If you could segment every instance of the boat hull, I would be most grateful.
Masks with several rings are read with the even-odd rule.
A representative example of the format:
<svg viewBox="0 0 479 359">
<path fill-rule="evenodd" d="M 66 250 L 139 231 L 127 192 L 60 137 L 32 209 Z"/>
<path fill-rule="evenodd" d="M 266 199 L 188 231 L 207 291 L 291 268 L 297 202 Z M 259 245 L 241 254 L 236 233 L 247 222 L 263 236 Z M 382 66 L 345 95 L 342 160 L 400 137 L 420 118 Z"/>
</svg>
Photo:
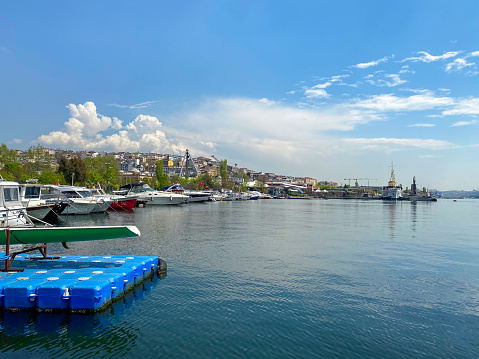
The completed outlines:
<svg viewBox="0 0 479 359">
<path fill-rule="evenodd" d="M 54 243 L 69 242 L 86 241 L 110 239 L 134 237 L 140 236 L 140 232 L 136 226 L 94 226 L 90 227 L 53 227 L 31 228 L 10 228 L 10 244 L 33 244 Z M 0 245 L 6 245 L 6 229 L 0 229 Z"/>
<path fill-rule="evenodd" d="M 134 208 L 137 201 L 137 200 L 135 197 L 134 199 L 122 200 L 120 200 L 112 202 L 109 208 L 109 209 L 118 210 L 131 210 Z"/>
<path fill-rule="evenodd" d="M 148 205 L 175 205 L 185 203 L 185 202 L 188 198 L 187 196 L 179 195 L 171 194 L 173 195 L 168 195 L 164 196 L 162 195 L 146 196 L 142 198 L 148 200 Z"/>
</svg>

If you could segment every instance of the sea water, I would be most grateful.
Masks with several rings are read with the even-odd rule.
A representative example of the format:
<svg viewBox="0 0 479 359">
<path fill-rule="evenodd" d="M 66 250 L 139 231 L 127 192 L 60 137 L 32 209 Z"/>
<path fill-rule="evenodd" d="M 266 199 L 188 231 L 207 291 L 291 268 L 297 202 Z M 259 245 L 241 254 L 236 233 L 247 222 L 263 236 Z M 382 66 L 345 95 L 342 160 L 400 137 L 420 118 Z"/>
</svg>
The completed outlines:
<svg viewBox="0 0 479 359">
<path fill-rule="evenodd" d="M 137 208 L 133 213 L 119 212 L 62 218 L 61 225 L 136 225 L 142 233 L 140 238 L 70 243 L 70 251 L 56 244 L 49 246 L 49 253 L 80 255 L 107 255 L 112 254 L 157 255 L 168 263 L 167 277 L 147 282 L 102 313 L 93 315 L 0 312 L 0 357 L 21 358 L 308 358 L 478 358 L 479 351 L 479 200 L 441 200 L 431 203 L 342 200 L 259 200 Z"/>
</svg>

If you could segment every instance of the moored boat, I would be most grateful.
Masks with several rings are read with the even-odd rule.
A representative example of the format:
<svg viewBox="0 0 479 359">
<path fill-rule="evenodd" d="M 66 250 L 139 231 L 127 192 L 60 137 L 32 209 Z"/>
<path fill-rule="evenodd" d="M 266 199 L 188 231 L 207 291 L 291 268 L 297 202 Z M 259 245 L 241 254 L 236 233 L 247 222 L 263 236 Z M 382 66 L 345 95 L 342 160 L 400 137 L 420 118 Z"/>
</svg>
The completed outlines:
<svg viewBox="0 0 479 359">
<path fill-rule="evenodd" d="M 32 221 L 30 220 L 26 210 L 26 206 L 20 201 L 19 186 L 18 182 L 6 181 L 0 177 L 0 228 L 13 227 L 32 227 L 33 225 Z"/>
<path fill-rule="evenodd" d="M 153 189 L 147 184 L 139 182 L 139 183 L 126 185 L 121 187 L 128 195 L 133 195 L 137 196 L 139 200 L 147 201 L 148 205 L 169 205 L 180 204 L 185 203 L 189 196 L 171 192 L 158 191 Z"/>
</svg>

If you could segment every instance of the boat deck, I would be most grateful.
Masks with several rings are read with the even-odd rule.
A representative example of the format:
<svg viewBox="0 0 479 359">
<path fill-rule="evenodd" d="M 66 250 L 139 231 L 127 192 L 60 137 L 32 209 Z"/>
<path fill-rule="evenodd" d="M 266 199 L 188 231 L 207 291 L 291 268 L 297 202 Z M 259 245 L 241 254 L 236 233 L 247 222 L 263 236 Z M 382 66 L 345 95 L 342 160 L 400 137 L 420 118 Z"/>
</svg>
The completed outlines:
<svg viewBox="0 0 479 359">
<path fill-rule="evenodd" d="M 90 313 L 104 310 L 145 279 L 157 273 L 166 271 L 166 262 L 154 256 L 133 256 L 125 255 L 103 256 L 62 256 L 58 259 L 52 260 L 43 260 L 41 256 L 22 254 L 16 256 L 11 268 L 24 269 L 23 272 L 7 272 L 0 273 L 0 308 L 13 311 L 24 310 L 53 311 L 66 311 L 78 313 Z"/>
</svg>

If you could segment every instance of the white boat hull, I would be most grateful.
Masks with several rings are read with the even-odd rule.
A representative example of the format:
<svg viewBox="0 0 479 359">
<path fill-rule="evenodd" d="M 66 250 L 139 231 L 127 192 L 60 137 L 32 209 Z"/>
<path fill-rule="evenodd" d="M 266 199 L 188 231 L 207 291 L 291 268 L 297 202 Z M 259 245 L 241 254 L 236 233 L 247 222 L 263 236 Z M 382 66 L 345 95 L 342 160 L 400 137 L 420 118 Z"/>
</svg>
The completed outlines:
<svg viewBox="0 0 479 359">
<path fill-rule="evenodd" d="M 139 199 L 144 199 L 148 200 L 148 205 L 175 205 L 185 203 L 185 201 L 189 198 L 186 196 L 174 194 L 153 194 L 155 195 L 145 196 L 140 196 Z"/>
<path fill-rule="evenodd" d="M 72 200 L 74 201 L 70 201 L 69 205 L 61 212 L 61 215 L 76 215 L 91 214 L 94 209 L 96 205 L 96 202 L 90 201 L 82 201 Z"/>
</svg>

